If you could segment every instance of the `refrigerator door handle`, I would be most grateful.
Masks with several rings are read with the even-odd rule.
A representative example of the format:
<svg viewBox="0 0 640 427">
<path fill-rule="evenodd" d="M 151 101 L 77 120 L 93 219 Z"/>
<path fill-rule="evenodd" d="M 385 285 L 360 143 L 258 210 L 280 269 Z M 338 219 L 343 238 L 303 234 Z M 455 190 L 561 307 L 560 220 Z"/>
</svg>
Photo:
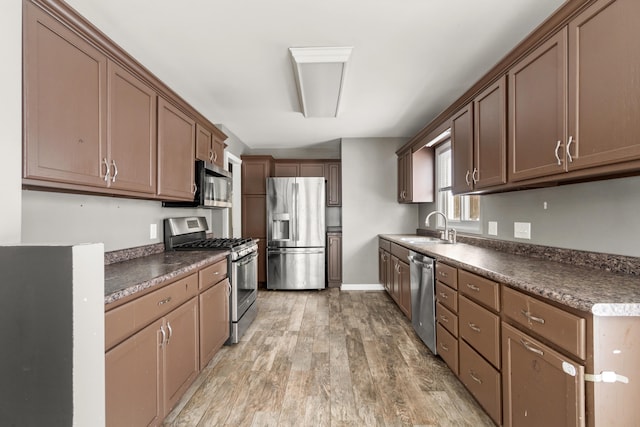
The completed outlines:
<svg viewBox="0 0 640 427">
<path fill-rule="evenodd" d="M 299 219 L 300 221 L 299 214 L 299 183 L 293 183 L 294 201 L 294 214 L 295 220 L 294 222 L 293 241 L 296 242 L 299 240 Z"/>
</svg>

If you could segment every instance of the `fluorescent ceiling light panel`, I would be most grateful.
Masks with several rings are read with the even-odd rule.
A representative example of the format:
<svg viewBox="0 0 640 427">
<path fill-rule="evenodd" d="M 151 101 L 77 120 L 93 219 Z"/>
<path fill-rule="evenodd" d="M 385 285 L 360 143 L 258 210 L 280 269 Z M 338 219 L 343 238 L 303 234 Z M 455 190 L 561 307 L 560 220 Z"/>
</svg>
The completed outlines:
<svg viewBox="0 0 640 427">
<path fill-rule="evenodd" d="M 352 47 L 303 47 L 301 48 L 289 48 L 292 59 L 301 108 L 305 117 L 338 117 L 347 68 L 347 62 L 351 54 Z"/>
</svg>

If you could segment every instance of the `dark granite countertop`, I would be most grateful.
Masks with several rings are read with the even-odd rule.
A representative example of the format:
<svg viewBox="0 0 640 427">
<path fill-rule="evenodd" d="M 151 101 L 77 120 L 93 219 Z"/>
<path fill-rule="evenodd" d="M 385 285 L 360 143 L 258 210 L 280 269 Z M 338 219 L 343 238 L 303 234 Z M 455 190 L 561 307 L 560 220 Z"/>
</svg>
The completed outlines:
<svg viewBox="0 0 640 427">
<path fill-rule="evenodd" d="M 220 251 L 176 251 L 164 252 L 106 265 L 105 270 L 105 304 L 110 304 L 125 297 L 158 285 L 166 281 L 184 274 L 195 271 L 205 265 L 225 258 L 230 252 L 226 250 Z"/>
<path fill-rule="evenodd" d="M 590 312 L 598 316 L 640 316 L 640 277 L 632 275 L 609 272 L 594 268 L 582 267 L 541 259 L 512 254 L 461 243 L 455 245 L 443 243 L 409 243 L 400 239 L 414 237 L 414 235 L 387 235 L 381 234 L 380 237 L 450 264 L 478 274 L 517 289 L 521 289 L 542 297 L 582 311 Z"/>
</svg>

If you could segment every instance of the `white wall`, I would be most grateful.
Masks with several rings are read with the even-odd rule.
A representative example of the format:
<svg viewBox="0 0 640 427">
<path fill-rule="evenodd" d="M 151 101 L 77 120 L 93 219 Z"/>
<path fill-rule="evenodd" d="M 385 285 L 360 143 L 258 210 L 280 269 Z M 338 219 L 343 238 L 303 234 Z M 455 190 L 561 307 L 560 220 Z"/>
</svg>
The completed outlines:
<svg viewBox="0 0 640 427">
<path fill-rule="evenodd" d="M 378 234 L 415 233 L 418 216 L 418 206 L 396 203 L 397 183 L 397 159 L 395 152 L 407 139 L 393 138 L 354 138 L 342 140 L 342 220 L 343 242 L 343 283 L 357 285 L 378 284 Z"/>
<path fill-rule="evenodd" d="M 20 0 L 9 0 L 3 2 L 0 17 L 0 55 L 2 62 L 0 69 L 0 93 L 2 94 L 0 102 L 0 157 L 2 164 L 0 171 L 0 197 L 2 204 L 0 211 L 0 244 L 10 244 L 19 243 L 21 238 L 21 171 L 22 111 L 21 74 L 22 70 L 21 41 L 22 4 Z"/>
</svg>

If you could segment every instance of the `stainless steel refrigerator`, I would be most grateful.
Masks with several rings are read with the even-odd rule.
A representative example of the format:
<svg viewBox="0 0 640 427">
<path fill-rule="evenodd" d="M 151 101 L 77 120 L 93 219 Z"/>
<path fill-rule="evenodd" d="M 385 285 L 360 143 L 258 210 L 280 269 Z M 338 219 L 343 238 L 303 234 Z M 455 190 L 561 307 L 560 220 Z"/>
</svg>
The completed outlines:
<svg viewBox="0 0 640 427">
<path fill-rule="evenodd" d="M 320 289 L 325 288 L 325 185 L 324 178 L 295 177 L 297 178 L 268 178 L 267 183 L 267 288 L 284 290 L 303 289 Z"/>
</svg>

